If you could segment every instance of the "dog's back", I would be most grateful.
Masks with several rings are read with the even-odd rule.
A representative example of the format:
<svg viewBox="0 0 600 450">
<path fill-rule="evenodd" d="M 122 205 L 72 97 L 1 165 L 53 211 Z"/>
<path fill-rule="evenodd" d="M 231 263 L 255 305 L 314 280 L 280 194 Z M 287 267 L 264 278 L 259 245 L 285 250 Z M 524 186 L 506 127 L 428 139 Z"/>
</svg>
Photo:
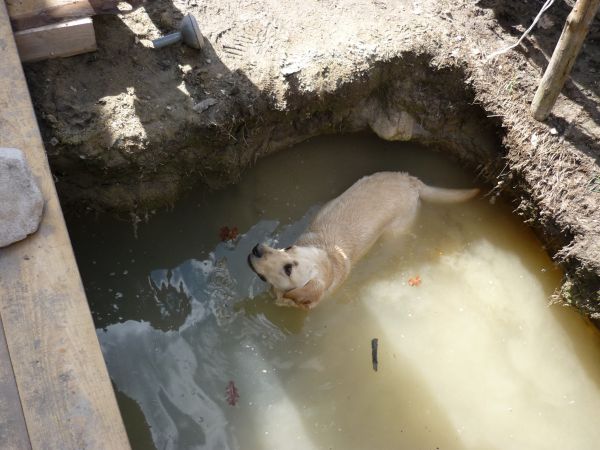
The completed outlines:
<svg viewBox="0 0 600 450">
<path fill-rule="evenodd" d="M 357 261 L 375 242 L 387 226 L 402 217 L 410 218 L 415 216 L 418 205 L 419 192 L 416 179 L 404 173 L 390 172 L 381 172 L 362 178 L 341 195 L 327 203 L 318 213 L 307 230 L 298 240 L 298 245 L 314 245 L 324 248 L 341 247 L 351 261 Z"/>
<path fill-rule="evenodd" d="M 402 172 L 380 172 L 362 178 L 342 194 L 329 202 L 319 211 L 307 230 L 298 240 L 298 245 L 313 245 L 323 248 L 332 248 L 336 246 L 342 249 L 351 261 L 355 262 L 365 254 L 387 228 L 394 228 L 394 232 L 402 232 L 410 226 L 416 217 L 420 198 L 426 201 L 447 203 L 464 201 L 475 196 L 478 189 L 459 190 L 430 187 L 414 177 Z"/>
</svg>

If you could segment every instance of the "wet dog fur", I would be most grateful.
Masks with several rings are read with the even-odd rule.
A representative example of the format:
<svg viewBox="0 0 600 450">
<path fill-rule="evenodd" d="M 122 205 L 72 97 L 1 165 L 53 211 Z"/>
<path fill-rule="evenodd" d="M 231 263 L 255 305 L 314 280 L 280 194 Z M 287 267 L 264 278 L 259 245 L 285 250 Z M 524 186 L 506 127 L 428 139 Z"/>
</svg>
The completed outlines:
<svg viewBox="0 0 600 450">
<path fill-rule="evenodd" d="M 399 234 L 408 230 L 416 217 L 421 200 L 443 203 L 452 203 L 465 201 L 477 195 L 479 189 L 447 189 L 428 186 L 415 177 L 399 172 L 380 172 L 362 178 L 341 195 L 327 203 L 317 214 L 308 228 L 298 239 L 294 245 L 284 249 L 273 248 L 263 244 L 256 245 L 248 256 L 248 262 L 252 270 L 264 281 L 271 285 L 278 305 L 295 307 L 307 310 L 313 308 L 324 298 L 342 284 L 354 266 L 383 234 Z"/>
</svg>

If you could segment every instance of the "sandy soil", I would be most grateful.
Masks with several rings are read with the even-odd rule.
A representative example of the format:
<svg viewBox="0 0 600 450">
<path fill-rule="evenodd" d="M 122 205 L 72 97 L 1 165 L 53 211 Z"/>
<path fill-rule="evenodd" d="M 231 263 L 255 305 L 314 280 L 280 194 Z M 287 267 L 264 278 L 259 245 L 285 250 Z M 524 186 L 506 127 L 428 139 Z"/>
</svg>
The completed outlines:
<svg viewBox="0 0 600 450">
<path fill-rule="evenodd" d="M 600 107 L 600 23 L 596 18 L 583 51 L 551 117 L 544 123 L 535 122 L 529 114 L 529 105 L 571 6 L 558 0 L 541 23 L 519 48 L 491 60 L 490 53 L 514 42 L 536 14 L 541 2 L 488 0 L 477 1 L 333 0 L 294 2 L 289 0 L 209 0 L 201 2 L 190 1 L 154 2 L 123 17 L 101 17 L 94 19 L 99 50 L 92 54 L 29 65 L 27 73 L 51 163 L 64 204 L 142 216 L 153 209 L 172 203 L 183 191 L 199 180 L 214 188 L 237 179 L 242 170 L 261 156 L 317 134 L 371 129 L 384 138 L 413 140 L 436 145 L 473 167 L 490 186 L 490 196 L 502 195 L 514 201 L 516 210 L 538 232 L 554 259 L 568 271 L 562 289 L 563 298 L 590 316 L 600 317 Z M 187 11 L 196 14 L 208 43 L 202 52 L 178 45 L 158 51 L 151 48 L 148 41 L 174 29 Z"/>
</svg>

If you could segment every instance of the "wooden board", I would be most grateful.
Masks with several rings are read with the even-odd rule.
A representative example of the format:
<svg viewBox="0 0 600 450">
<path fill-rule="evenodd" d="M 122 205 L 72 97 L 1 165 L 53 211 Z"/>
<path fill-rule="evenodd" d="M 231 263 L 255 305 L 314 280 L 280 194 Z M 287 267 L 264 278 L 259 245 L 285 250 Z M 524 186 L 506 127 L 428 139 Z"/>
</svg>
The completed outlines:
<svg viewBox="0 0 600 450">
<path fill-rule="evenodd" d="M 6 2 L 9 14 L 14 31 L 22 30 L 46 25 L 66 20 L 92 16 L 98 14 L 117 14 L 120 12 L 126 12 L 125 8 L 120 9 L 119 0 L 7 0 Z M 129 0 L 130 8 L 134 9 L 142 4 L 144 0 Z"/>
<path fill-rule="evenodd" d="M 18 392 L 6 343 L 1 318 L 0 320 L 0 442 L 4 450 L 30 450 L 31 448 Z"/>
<path fill-rule="evenodd" d="M 117 450 L 130 448 L 97 338 L 43 146 L 14 41 L 4 1 L 0 0 L 0 49 L 2 56 L 0 67 L 0 146 L 22 148 L 45 199 L 44 215 L 38 232 L 22 241 L 0 250 L 0 313 L 32 449 L 112 449 Z"/>
<path fill-rule="evenodd" d="M 26 62 L 30 62 L 59 57 L 66 57 L 87 52 L 96 50 L 96 42 L 92 19 L 88 17 L 16 32 L 14 35 L 21 61 Z"/>
<path fill-rule="evenodd" d="M 88 0 L 7 0 L 6 4 L 14 31 L 42 26 L 70 19 L 85 17 L 94 15 L 94 9 Z"/>
</svg>

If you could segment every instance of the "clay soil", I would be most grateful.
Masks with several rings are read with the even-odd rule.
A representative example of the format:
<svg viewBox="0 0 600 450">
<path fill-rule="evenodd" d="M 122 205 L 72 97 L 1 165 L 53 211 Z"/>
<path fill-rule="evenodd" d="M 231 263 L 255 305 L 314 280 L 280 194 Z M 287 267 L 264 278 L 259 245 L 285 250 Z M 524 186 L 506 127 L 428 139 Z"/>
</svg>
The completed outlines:
<svg viewBox="0 0 600 450">
<path fill-rule="evenodd" d="M 318 134 L 371 130 L 386 139 L 412 139 L 446 151 L 478 172 L 491 200 L 500 195 L 513 202 L 516 212 L 535 229 L 552 256 L 566 271 L 560 298 L 591 317 L 600 318 L 600 31 L 600 20 L 596 19 L 573 71 L 549 119 L 541 124 L 530 117 L 529 106 L 572 4 L 558 0 L 520 47 L 491 59 L 489 54 L 515 42 L 535 17 L 543 2 L 531 0 L 436 0 L 305 0 L 211 0 L 155 1 L 123 16 L 95 17 L 98 52 L 29 65 L 26 71 L 59 192 L 66 209 L 106 211 L 138 219 L 157 209 L 173 203 L 182 192 L 200 181 L 213 189 L 236 180 L 258 158 Z M 195 13 L 207 42 L 202 52 L 179 45 L 160 50 L 152 49 L 150 40 L 176 29 L 184 14 Z"/>
</svg>

